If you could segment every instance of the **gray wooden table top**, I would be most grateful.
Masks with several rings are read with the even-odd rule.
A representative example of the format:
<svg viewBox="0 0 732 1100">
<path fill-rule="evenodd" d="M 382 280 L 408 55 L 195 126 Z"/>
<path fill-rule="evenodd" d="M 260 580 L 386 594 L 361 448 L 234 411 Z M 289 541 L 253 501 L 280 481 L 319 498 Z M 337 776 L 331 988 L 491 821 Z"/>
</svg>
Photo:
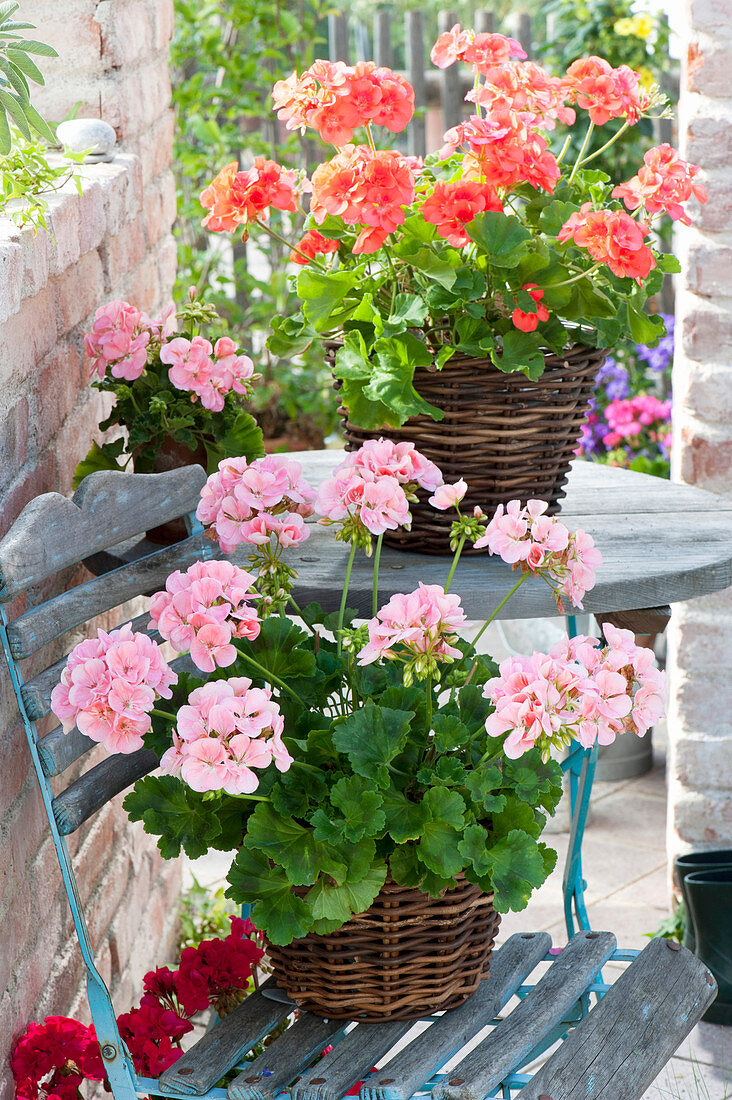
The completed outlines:
<svg viewBox="0 0 732 1100">
<path fill-rule="evenodd" d="M 585 596 L 584 605 L 587 612 L 607 612 L 652 607 L 694 598 L 727 588 L 732 582 L 732 500 L 654 477 L 588 462 L 576 461 L 571 472 L 560 518 L 572 529 L 581 528 L 591 534 L 604 559 L 594 589 Z M 332 531 L 314 524 L 308 541 L 288 554 L 287 561 L 300 572 L 295 593 L 298 602 L 316 599 L 330 609 L 337 609 L 348 548 L 334 541 Z M 486 618 L 505 595 L 517 575 L 497 557 L 482 555 L 461 559 L 451 590 L 460 595 L 470 619 Z M 396 592 L 410 592 L 419 582 L 444 584 L 450 560 L 383 548 L 378 596 L 381 604 Z M 498 617 L 515 619 L 557 615 L 551 593 L 543 581 L 532 577 L 525 582 Z M 347 604 L 370 616 L 372 561 L 358 554 L 352 574 Z M 329 477 L 344 455 L 339 450 L 287 454 L 302 463 L 305 474 L 314 486 Z"/>
</svg>

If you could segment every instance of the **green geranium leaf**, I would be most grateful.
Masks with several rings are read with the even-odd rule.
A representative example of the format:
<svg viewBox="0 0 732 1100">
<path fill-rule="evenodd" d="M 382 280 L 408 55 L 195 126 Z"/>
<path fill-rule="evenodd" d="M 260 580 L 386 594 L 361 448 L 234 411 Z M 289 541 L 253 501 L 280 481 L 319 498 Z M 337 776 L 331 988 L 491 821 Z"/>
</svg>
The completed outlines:
<svg viewBox="0 0 732 1100">
<path fill-rule="evenodd" d="M 674 274 L 681 272 L 681 265 L 678 259 L 673 255 L 669 253 L 663 253 L 658 257 L 657 264 L 661 271 L 665 273 Z"/>
<path fill-rule="evenodd" d="M 91 473 L 103 470 L 112 470 L 119 471 L 123 469 L 116 460 L 123 453 L 125 446 L 125 440 L 121 438 L 110 443 L 106 443 L 101 446 L 94 440 L 86 457 L 79 462 L 75 470 L 72 485 L 74 489 L 78 488 L 82 480 Z"/>
<path fill-rule="evenodd" d="M 284 869 L 291 884 L 298 885 L 312 885 L 320 872 L 342 876 L 347 869 L 335 859 L 329 849 L 315 840 L 312 830 L 300 825 L 291 818 L 280 815 L 268 803 L 259 803 L 249 819 L 244 845 L 251 850 L 256 850 Z"/>
<path fill-rule="evenodd" d="M 384 789 L 390 785 L 388 765 L 405 746 L 411 721 L 414 715 L 411 711 L 395 710 L 368 702 L 360 709 L 336 724 L 333 731 L 333 741 L 338 751 L 345 753 L 354 771 L 358 774 L 376 782 L 378 786 Z"/>
<path fill-rule="evenodd" d="M 491 845 L 487 853 L 488 873 L 495 896 L 494 904 L 498 912 L 519 911 L 525 908 L 533 891 L 545 881 L 546 874 L 544 858 L 541 849 L 533 838 L 518 830 L 514 830 Z"/>
<path fill-rule="evenodd" d="M 466 228 L 468 235 L 486 254 L 491 265 L 501 267 L 517 267 L 529 250 L 530 233 L 515 216 L 493 211 L 480 213 Z"/>
<path fill-rule="evenodd" d="M 243 673 L 254 679 L 266 679 L 268 674 L 290 685 L 294 691 L 306 698 L 313 698 L 317 693 L 317 686 L 324 678 L 318 669 L 314 653 L 304 645 L 307 635 L 289 619 L 279 616 L 272 616 L 262 623 L 260 633 L 256 641 L 256 648 L 248 640 L 238 640 L 237 647 L 243 656 L 238 663 Z M 250 656 L 267 672 L 262 673 L 245 659 Z M 284 693 L 281 702 L 290 705 L 293 697 Z"/>
<path fill-rule="evenodd" d="M 328 930 L 334 930 L 349 920 L 352 915 L 362 913 L 369 908 L 385 882 L 387 869 L 385 862 L 379 861 L 370 867 L 366 875 L 357 881 L 347 881 L 341 885 L 332 885 L 321 877 L 308 893 L 306 901 L 316 922 L 315 930 L 319 932 L 323 930 L 321 921 L 330 923 Z"/>
<path fill-rule="evenodd" d="M 176 776 L 147 776 L 136 783 L 134 789 L 124 799 L 123 805 L 131 821 L 142 821 L 145 831 L 159 837 L 158 846 L 164 859 L 176 858 L 183 849 L 191 859 L 201 858 L 212 846 L 222 831 L 217 816 L 199 794 L 193 791 Z"/>
<path fill-rule="evenodd" d="M 528 834 L 537 839 L 541 833 L 545 820 L 544 815 L 537 812 L 533 806 L 514 797 L 507 797 L 505 807 L 499 812 L 494 812 L 492 819 L 492 831 L 495 838 L 505 836 L 513 831 L 518 830 Z"/>
<path fill-rule="evenodd" d="M 396 336 L 377 340 L 374 346 L 375 359 L 372 365 L 371 379 L 364 389 L 364 395 L 371 400 L 379 402 L 390 409 L 389 423 L 394 423 L 395 417 L 400 425 L 411 416 L 426 415 L 436 420 L 441 420 L 444 414 L 441 410 L 425 401 L 416 391 L 413 385 L 415 367 L 430 365 L 433 357 L 429 348 L 411 333 L 406 332 Z"/>
<path fill-rule="evenodd" d="M 490 873 L 492 865 L 488 855 L 490 840 L 487 830 L 479 824 L 471 824 L 464 830 L 463 837 L 459 844 L 459 850 L 466 863 L 470 863 L 478 876 L 482 877 Z"/>
<path fill-rule="evenodd" d="M 326 273 L 313 268 L 305 268 L 297 278 L 297 293 L 303 304 L 303 314 L 318 332 L 327 331 L 335 326 L 333 322 L 333 315 L 349 293 L 356 288 L 359 281 L 358 275 L 352 271 L 330 271 Z"/>
<path fill-rule="evenodd" d="M 423 802 L 417 803 L 410 801 L 404 794 L 392 786 L 382 792 L 386 829 L 396 844 L 403 845 L 408 841 L 418 839 L 422 834 L 425 825 L 429 817 L 429 809 Z"/>
<path fill-rule="evenodd" d="M 288 771 L 280 775 L 270 794 L 271 804 L 280 815 L 305 818 L 313 807 L 326 799 L 328 790 L 324 776 L 309 769 L 305 771 L 297 767 L 291 767 Z"/>
<path fill-rule="evenodd" d="M 443 787 L 432 787 L 425 794 L 423 802 L 429 816 L 416 847 L 417 854 L 420 860 L 429 870 L 442 877 L 452 877 L 463 869 L 463 860 L 458 847 L 464 823 L 465 802 L 457 792 Z"/>
<path fill-rule="evenodd" d="M 377 431 L 387 425 L 391 424 L 395 426 L 394 422 L 399 419 L 386 403 L 380 400 L 371 400 L 364 392 L 364 384 L 362 380 L 354 381 L 345 379 L 340 394 L 341 401 L 348 411 L 350 420 L 365 430 L 372 431 Z"/>
<path fill-rule="evenodd" d="M 427 308 L 422 298 L 415 294 L 399 293 L 395 297 L 390 314 L 386 323 L 391 328 L 401 331 L 408 327 L 422 327 L 427 317 Z"/>
<path fill-rule="evenodd" d="M 283 868 L 272 864 L 268 857 L 257 851 L 241 848 L 232 864 L 227 877 L 230 884 L 225 894 L 239 904 L 256 902 L 257 926 L 266 933 L 272 943 L 284 945 L 307 934 L 312 924 L 312 913 L 306 901 L 293 893 L 291 884 Z"/>
<path fill-rule="evenodd" d="M 335 377 L 340 379 L 361 380 L 369 380 L 372 368 L 363 334 L 358 329 L 347 333 L 345 337 L 343 346 L 337 350 L 334 371 Z"/>
<path fill-rule="evenodd" d="M 419 887 L 424 873 L 424 868 L 420 866 L 415 847 L 410 844 L 404 844 L 389 855 L 389 865 L 392 876 L 397 883 L 408 887 Z"/>
<path fill-rule="evenodd" d="M 545 363 L 542 348 L 542 338 L 536 333 L 526 333 L 517 330 L 506 332 L 503 337 L 501 354 L 497 350 L 491 351 L 491 358 L 494 364 L 501 370 L 507 373 L 521 371 L 531 380 L 539 379 L 544 370 Z"/>
<path fill-rule="evenodd" d="M 447 250 L 441 255 L 429 248 L 420 246 L 416 241 L 408 241 L 395 251 L 413 267 L 419 273 L 448 290 L 452 289 L 457 277 L 456 265 L 447 257 L 451 254 Z M 459 259 L 456 253 L 455 257 L 458 263 Z"/>
<path fill-rule="evenodd" d="M 493 764 L 472 770 L 469 774 L 465 784 L 473 802 L 487 812 L 492 813 L 501 812 L 505 808 L 507 800 L 506 795 L 499 791 L 504 780 L 501 770 Z"/>
<path fill-rule="evenodd" d="M 345 776 L 334 784 L 330 792 L 330 801 L 333 807 L 342 812 L 333 816 L 332 822 L 337 835 L 325 836 L 322 827 L 320 836 L 316 827 L 315 832 L 317 839 L 327 839 L 332 840 L 344 838 L 351 842 L 357 842 L 366 837 L 374 837 L 384 830 L 385 822 L 385 814 L 382 807 L 383 801 L 381 793 L 373 789 L 373 783 L 362 776 Z"/>
<path fill-rule="evenodd" d="M 274 316 L 270 323 L 271 332 L 266 342 L 267 348 L 276 356 L 282 358 L 302 354 L 319 335 L 314 328 L 303 318 L 302 313 L 286 317 Z"/>
<path fill-rule="evenodd" d="M 505 780 L 505 785 L 510 787 L 517 797 L 533 806 L 541 806 L 552 813 L 562 795 L 562 773 L 560 765 L 555 760 L 542 761 L 539 750 L 533 749 L 519 760 L 513 761 L 506 759 L 503 764 L 503 773 Z"/>
<path fill-rule="evenodd" d="M 580 207 L 575 203 L 554 199 L 544 206 L 539 217 L 539 228 L 549 236 L 557 236 L 563 226 L 573 213 L 579 211 Z"/>
<path fill-rule="evenodd" d="M 439 752 L 448 752 L 460 748 L 468 742 L 470 735 L 468 730 L 459 717 L 438 713 L 433 720 L 434 741 L 435 749 Z"/>
<path fill-rule="evenodd" d="M 215 472 L 221 459 L 232 455 L 245 457 L 249 463 L 264 455 L 264 443 L 261 429 L 252 415 L 242 410 L 236 416 L 233 422 L 217 440 L 217 446 L 211 448 L 207 442 L 206 447 L 209 454 L 209 474 Z"/>
<path fill-rule="evenodd" d="M 648 315 L 628 305 L 628 318 L 632 338 L 638 344 L 652 347 L 656 345 L 665 332 L 665 325 L 662 318 L 657 315 Z"/>
</svg>

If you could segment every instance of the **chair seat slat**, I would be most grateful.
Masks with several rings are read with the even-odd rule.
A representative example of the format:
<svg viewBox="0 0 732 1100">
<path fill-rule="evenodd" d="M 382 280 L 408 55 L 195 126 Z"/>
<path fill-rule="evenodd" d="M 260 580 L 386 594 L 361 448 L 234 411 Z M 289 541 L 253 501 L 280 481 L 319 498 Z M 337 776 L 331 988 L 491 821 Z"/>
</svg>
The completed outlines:
<svg viewBox="0 0 732 1100">
<path fill-rule="evenodd" d="M 214 557 L 217 552 L 212 543 L 199 533 L 104 575 L 79 585 L 51 599 L 14 620 L 8 627 L 8 639 L 13 656 L 17 659 L 28 657 L 50 642 L 94 617 L 142 594 L 164 588 L 167 577 L 174 569 L 185 569 L 197 560 Z"/>
<path fill-rule="evenodd" d="M 240 1058 L 244 1055 L 294 1009 L 294 1004 L 272 1000 L 265 995 L 265 990 L 275 984 L 271 977 L 264 985 L 209 1031 L 172 1066 L 161 1075 L 159 1082 L 162 1093 L 182 1093 L 189 1096 L 202 1094 L 236 1064 Z"/>
<path fill-rule="evenodd" d="M 522 1100 L 537 1100 L 544 1095 L 559 1100 L 585 1100 L 589 1095 L 595 1100 L 635 1100 L 643 1095 L 715 996 L 716 984 L 706 967 L 690 952 L 662 939 L 654 939 L 618 979 L 604 998 L 576 1028 L 521 1092 Z"/>
<path fill-rule="evenodd" d="M 64 569 L 79 562 L 94 552 L 122 542 L 148 528 L 195 510 L 206 475 L 201 466 L 189 466 L 163 473 L 146 475 L 99 471 L 85 478 L 71 500 L 54 492 L 38 497 L 27 505 L 4 538 L 0 542 L 0 599 L 7 600 Z"/>
<path fill-rule="evenodd" d="M 361 1100 L 409 1100 L 435 1072 L 463 1047 L 488 1023 L 494 1018 L 546 954 L 552 943 L 549 933 L 516 933 L 491 958 L 489 976 L 466 1003 L 435 1020 L 429 1028 L 416 1037 L 382 1070 L 365 1084 L 360 1093 Z"/>
<path fill-rule="evenodd" d="M 306 1072 L 291 1091 L 292 1100 L 340 1100 L 357 1081 L 363 1080 L 379 1059 L 414 1026 L 414 1021 L 385 1021 L 360 1024 L 352 1031 L 314 1067 Z"/>
<path fill-rule="evenodd" d="M 32 679 L 23 684 L 21 693 L 28 717 L 33 721 L 37 721 L 46 716 L 51 710 L 51 695 L 54 688 L 60 681 L 68 656 L 67 654 Z M 149 612 L 144 613 L 130 620 L 126 620 L 135 632 L 146 632 L 155 640 L 159 640 L 159 636 L 156 630 L 151 627 Z"/>
<path fill-rule="evenodd" d="M 343 1029 L 346 1025 L 343 1020 L 329 1021 L 305 1012 L 291 1027 L 243 1070 L 228 1086 L 229 1100 L 271 1100 L 284 1090 Z"/>
<path fill-rule="evenodd" d="M 115 755 L 104 760 L 84 774 L 54 799 L 52 804 L 54 816 L 61 834 L 68 835 L 73 832 L 87 819 L 113 797 L 156 768 L 159 762 L 155 753 L 146 749 L 141 749 L 129 755 Z"/>
<path fill-rule="evenodd" d="M 481 1100 L 514 1069 L 524 1063 L 527 1057 L 545 1035 L 565 1018 L 597 973 L 612 954 L 616 945 L 615 936 L 607 932 L 581 932 L 574 936 L 542 978 L 530 992 L 455 1069 L 453 1078 L 435 1087 L 432 1092 L 433 1100 Z"/>
</svg>

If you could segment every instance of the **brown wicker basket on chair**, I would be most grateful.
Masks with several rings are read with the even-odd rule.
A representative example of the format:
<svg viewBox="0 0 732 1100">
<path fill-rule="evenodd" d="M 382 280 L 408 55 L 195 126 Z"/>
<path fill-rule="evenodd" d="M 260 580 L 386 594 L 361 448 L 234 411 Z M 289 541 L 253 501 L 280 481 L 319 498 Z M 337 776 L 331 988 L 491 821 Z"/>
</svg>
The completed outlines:
<svg viewBox="0 0 732 1100">
<path fill-rule="evenodd" d="M 366 439 L 382 435 L 397 442 L 410 441 L 441 468 L 447 484 L 464 477 L 470 487 L 462 505 L 465 512 L 478 503 L 490 515 L 498 504 L 514 500 L 542 499 L 549 502 L 551 514 L 558 512 L 573 455 L 587 414 L 588 400 L 607 352 L 577 344 L 559 356 L 545 355 L 546 368 L 539 380 L 531 381 L 522 373 L 505 374 L 497 369 L 490 360 L 455 356 L 439 371 L 424 367 L 415 369 L 414 387 L 422 397 L 445 412 L 442 422 L 423 416 L 411 418 L 401 428 L 366 431 L 349 422 L 346 408 L 341 408 L 346 448 L 358 449 Z M 450 554 L 449 534 L 454 512 L 438 512 L 427 503 L 428 494 L 420 491 L 418 503 L 412 506 L 412 531 L 387 532 L 384 541 L 390 545 L 431 554 Z M 333 364 L 338 345 L 327 345 L 328 360 Z"/>
<path fill-rule="evenodd" d="M 488 976 L 488 964 L 501 916 L 493 909 L 493 897 L 458 875 L 458 886 L 435 900 L 419 890 L 398 885 L 389 877 L 370 908 L 328 935 L 310 934 L 283 947 L 269 944 L 267 948 L 277 983 L 302 1008 L 329 1019 L 416 1019 L 439 1010 L 458 1007 L 476 990 L 481 979 Z"/>
</svg>

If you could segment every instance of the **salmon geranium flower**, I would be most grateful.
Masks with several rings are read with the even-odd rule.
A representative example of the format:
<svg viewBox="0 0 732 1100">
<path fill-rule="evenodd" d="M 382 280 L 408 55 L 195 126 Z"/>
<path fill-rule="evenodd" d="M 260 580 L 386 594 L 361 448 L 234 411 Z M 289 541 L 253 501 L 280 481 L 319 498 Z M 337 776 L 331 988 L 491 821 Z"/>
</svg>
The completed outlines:
<svg viewBox="0 0 732 1100">
<path fill-rule="evenodd" d="M 614 274 L 620 277 L 631 277 L 640 283 L 657 264 L 651 249 L 643 242 L 649 231 L 648 226 L 641 222 L 637 222 L 624 212 L 616 210 L 593 211 L 591 202 L 587 202 L 564 223 L 558 235 L 558 241 L 563 242 L 573 239 L 575 244 L 586 249 L 596 261 L 606 263 Z"/>
<path fill-rule="evenodd" d="M 517 307 L 513 312 L 511 318 L 515 327 L 525 332 L 535 331 L 539 323 L 549 319 L 549 310 L 540 302 L 545 292 L 535 284 L 529 283 L 524 285 L 522 289 L 527 292 L 536 304 L 536 311 L 524 311 Z"/>
</svg>

